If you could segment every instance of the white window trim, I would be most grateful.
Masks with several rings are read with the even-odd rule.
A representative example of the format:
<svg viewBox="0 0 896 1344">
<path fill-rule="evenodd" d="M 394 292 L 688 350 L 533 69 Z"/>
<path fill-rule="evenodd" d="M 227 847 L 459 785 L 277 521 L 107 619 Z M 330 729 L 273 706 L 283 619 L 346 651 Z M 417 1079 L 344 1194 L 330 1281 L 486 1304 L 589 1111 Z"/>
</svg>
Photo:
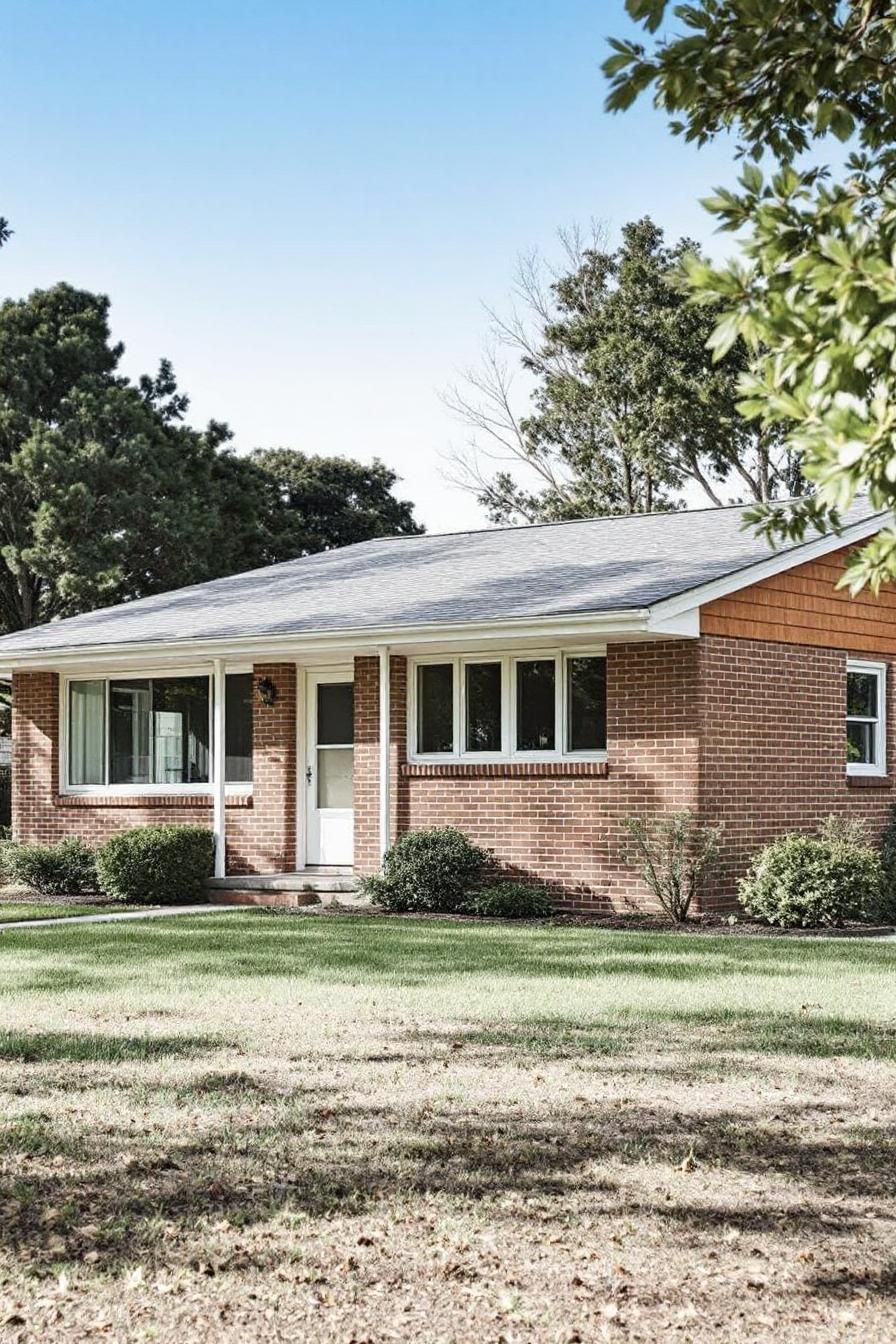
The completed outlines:
<svg viewBox="0 0 896 1344">
<path fill-rule="evenodd" d="M 407 746 L 409 762 L 415 764 L 483 764 L 507 762 L 607 761 L 607 749 L 570 752 L 567 747 L 567 660 L 580 657 L 606 657 L 606 645 L 577 649 L 535 649 L 502 654 L 483 653 L 456 655 L 437 654 L 408 658 Z M 516 664 L 534 660 L 552 660 L 555 664 L 555 749 L 551 751 L 519 751 L 515 745 L 516 701 Z M 465 667 L 472 663 L 499 663 L 502 670 L 502 747 L 500 752 L 470 752 L 465 750 Z M 421 753 L 416 750 L 417 732 L 418 666 L 448 664 L 453 666 L 453 746 L 451 752 Z"/>
<path fill-rule="evenodd" d="M 873 675 L 877 678 L 877 699 L 878 713 L 876 719 L 862 716 L 846 716 L 846 721 L 869 722 L 874 724 L 874 749 L 875 761 L 871 763 L 846 761 L 847 776 L 886 776 L 887 770 L 887 663 L 848 659 L 846 667 L 847 675 L 852 672 Z"/>
<path fill-rule="evenodd" d="M 116 671 L 100 670 L 80 670 L 76 673 L 59 675 L 59 726 L 58 793 L 63 796 L 106 797 L 131 797 L 206 796 L 212 798 L 214 790 L 213 778 L 206 784 L 126 784 L 72 785 L 69 781 L 69 722 L 70 704 L 69 687 L 72 682 L 101 681 L 105 682 L 106 712 L 105 727 L 108 734 L 108 709 L 109 683 L 118 680 L 147 680 L 186 677 L 206 677 L 212 683 L 213 675 L 207 664 L 187 667 L 155 667 Z M 226 795 L 236 797 L 251 796 L 254 787 L 252 781 L 226 783 Z M 227 664 L 224 676 L 252 673 L 252 665 Z M 214 720 L 213 689 L 210 684 L 209 705 L 209 742 L 214 744 Z M 106 765 L 108 769 L 108 743 L 106 743 Z M 213 776 L 212 745 L 210 755 Z"/>
</svg>

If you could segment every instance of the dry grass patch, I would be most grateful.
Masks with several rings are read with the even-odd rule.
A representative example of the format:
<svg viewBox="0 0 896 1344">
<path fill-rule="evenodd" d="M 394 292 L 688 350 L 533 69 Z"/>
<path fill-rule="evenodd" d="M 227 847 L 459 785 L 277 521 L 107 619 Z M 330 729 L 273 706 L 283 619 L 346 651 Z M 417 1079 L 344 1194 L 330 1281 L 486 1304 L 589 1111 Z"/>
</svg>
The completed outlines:
<svg viewBox="0 0 896 1344">
<path fill-rule="evenodd" d="M 874 942 L 712 939 L 567 928 L 232 915 L 4 934 L 0 940 L 0 1337 L 27 1340 L 371 1340 L 493 1341 L 886 1339 L 896 1335 L 896 1258 L 893 1253 L 896 1020 L 893 946 Z"/>
</svg>

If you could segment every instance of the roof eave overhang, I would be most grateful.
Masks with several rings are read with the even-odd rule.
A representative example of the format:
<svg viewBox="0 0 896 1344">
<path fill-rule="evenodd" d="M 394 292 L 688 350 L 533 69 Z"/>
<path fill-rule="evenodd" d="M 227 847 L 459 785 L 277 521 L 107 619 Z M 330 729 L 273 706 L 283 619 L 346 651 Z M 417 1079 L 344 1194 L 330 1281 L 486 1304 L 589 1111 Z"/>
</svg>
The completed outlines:
<svg viewBox="0 0 896 1344">
<path fill-rule="evenodd" d="M 474 622 L 341 630 L 310 634 L 268 635 L 172 641 L 121 642 L 72 648 L 25 651 L 0 659 L 0 677 L 8 677 L 15 671 L 77 668 L 83 666 L 94 668 L 193 663 L 218 658 L 238 660 L 267 659 L 301 660 L 305 656 L 340 656 L 372 653 L 384 646 L 409 652 L 439 651 L 440 646 L 457 650 L 570 641 L 612 641 L 696 636 L 700 632 L 691 612 L 656 622 L 648 608 L 601 613 L 579 613 L 547 617 L 527 617 L 497 622 Z"/>
<path fill-rule="evenodd" d="M 438 652 L 440 647 L 458 651 L 552 643 L 695 638 L 699 636 L 701 606 L 804 563 L 865 540 L 879 531 L 890 515 L 882 512 L 835 533 L 771 554 L 769 558 L 659 602 L 650 608 L 519 618 L 501 621 L 342 629 L 322 633 L 236 636 L 220 639 L 105 643 L 73 648 L 0 653 L 0 678 L 7 678 L 17 671 L 89 667 L 94 669 L 187 664 L 217 658 L 245 661 L 278 658 L 287 660 L 372 653 L 384 646 L 407 652 Z"/>
<path fill-rule="evenodd" d="M 842 530 L 838 533 L 829 533 L 795 547 L 772 553 L 767 559 L 732 572 L 720 578 L 677 594 L 656 604 L 650 613 L 655 624 L 675 620 L 711 602 L 843 548 L 866 540 L 878 532 L 891 516 L 884 511 Z"/>
</svg>

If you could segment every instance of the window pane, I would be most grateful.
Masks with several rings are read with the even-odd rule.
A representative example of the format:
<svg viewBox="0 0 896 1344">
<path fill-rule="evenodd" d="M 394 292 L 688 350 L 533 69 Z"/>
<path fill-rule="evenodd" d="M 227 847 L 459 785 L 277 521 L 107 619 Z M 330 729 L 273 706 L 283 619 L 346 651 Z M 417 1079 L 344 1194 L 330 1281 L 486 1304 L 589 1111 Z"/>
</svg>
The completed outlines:
<svg viewBox="0 0 896 1344">
<path fill-rule="evenodd" d="M 225 681 L 225 781 L 231 783 L 251 782 L 253 775 L 253 757 L 252 674 L 227 674 Z"/>
<path fill-rule="evenodd" d="M 469 752 L 499 752 L 501 748 L 501 699 L 502 669 L 500 663 L 479 663 L 465 665 L 465 699 L 466 705 L 465 750 Z"/>
<path fill-rule="evenodd" d="M 549 751 L 555 749 L 555 661 L 545 659 L 516 663 L 516 688 L 517 692 L 516 719 L 517 749 L 523 751 Z"/>
<path fill-rule="evenodd" d="M 208 677 L 159 679 L 152 682 L 153 783 L 162 785 L 207 783 L 210 778 L 210 702 Z"/>
<path fill-rule="evenodd" d="M 354 751 L 350 748 L 319 748 L 317 754 L 317 766 L 318 808 L 352 809 L 353 804 L 353 761 Z"/>
<path fill-rule="evenodd" d="M 867 722 L 848 722 L 847 727 L 847 738 L 846 745 L 848 764 L 876 764 L 875 755 L 875 725 Z"/>
<path fill-rule="evenodd" d="M 852 716 L 877 718 L 877 700 L 878 678 L 874 673 L 854 672 L 847 672 L 847 715 Z"/>
<path fill-rule="evenodd" d="M 567 749 L 571 752 L 601 750 L 606 748 L 606 659 L 602 657 L 578 657 L 567 659 Z"/>
<path fill-rule="evenodd" d="M 105 784 L 105 682 L 101 680 L 70 683 L 69 714 L 69 784 L 75 786 Z"/>
<path fill-rule="evenodd" d="M 354 739 L 353 720 L 353 683 L 332 684 L 328 683 L 320 683 L 317 689 L 317 739 L 319 744 L 352 744 Z"/>
<path fill-rule="evenodd" d="M 417 667 L 417 751 L 422 754 L 452 752 L 454 745 L 453 722 L 453 666 L 449 664 L 428 664 Z"/>
<path fill-rule="evenodd" d="M 111 683 L 109 688 L 110 784 L 147 784 L 151 782 L 150 768 L 151 716 L 151 685 L 149 681 L 125 681 Z"/>
</svg>

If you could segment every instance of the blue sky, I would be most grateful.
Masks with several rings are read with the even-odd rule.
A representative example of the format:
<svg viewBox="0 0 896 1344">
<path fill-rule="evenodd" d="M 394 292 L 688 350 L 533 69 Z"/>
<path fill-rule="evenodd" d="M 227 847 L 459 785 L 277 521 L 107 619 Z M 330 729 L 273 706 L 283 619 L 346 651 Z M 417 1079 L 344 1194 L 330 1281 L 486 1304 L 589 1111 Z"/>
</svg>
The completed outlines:
<svg viewBox="0 0 896 1344">
<path fill-rule="evenodd" d="M 648 104 L 616 118 L 602 112 L 604 38 L 628 31 L 622 0 L 501 0 L 255 0 L 0 0 L 0 81 L 5 127 L 0 146 L 0 210 L 17 232 L 0 256 L 0 294 L 17 297 L 61 279 L 110 294 L 115 335 L 126 343 L 125 369 L 135 375 L 170 357 L 199 424 L 212 416 L 229 421 L 240 449 L 272 445 L 386 460 L 404 478 L 400 488 L 431 531 L 484 524 L 476 504 L 443 480 L 440 455 L 465 436 L 438 399 L 440 390 L 477 357 L 488 325 L 481 304 L 503 305 L 518 255 L 536 246 L 551 254 L 557 227 L 598 218 L 612 229 L 649 211 L 667 230 L 711 242 L 711 223 L 696 202 L 734 173 L 723 145 L 700 151 L 673 140 Z"/>
</svg>

